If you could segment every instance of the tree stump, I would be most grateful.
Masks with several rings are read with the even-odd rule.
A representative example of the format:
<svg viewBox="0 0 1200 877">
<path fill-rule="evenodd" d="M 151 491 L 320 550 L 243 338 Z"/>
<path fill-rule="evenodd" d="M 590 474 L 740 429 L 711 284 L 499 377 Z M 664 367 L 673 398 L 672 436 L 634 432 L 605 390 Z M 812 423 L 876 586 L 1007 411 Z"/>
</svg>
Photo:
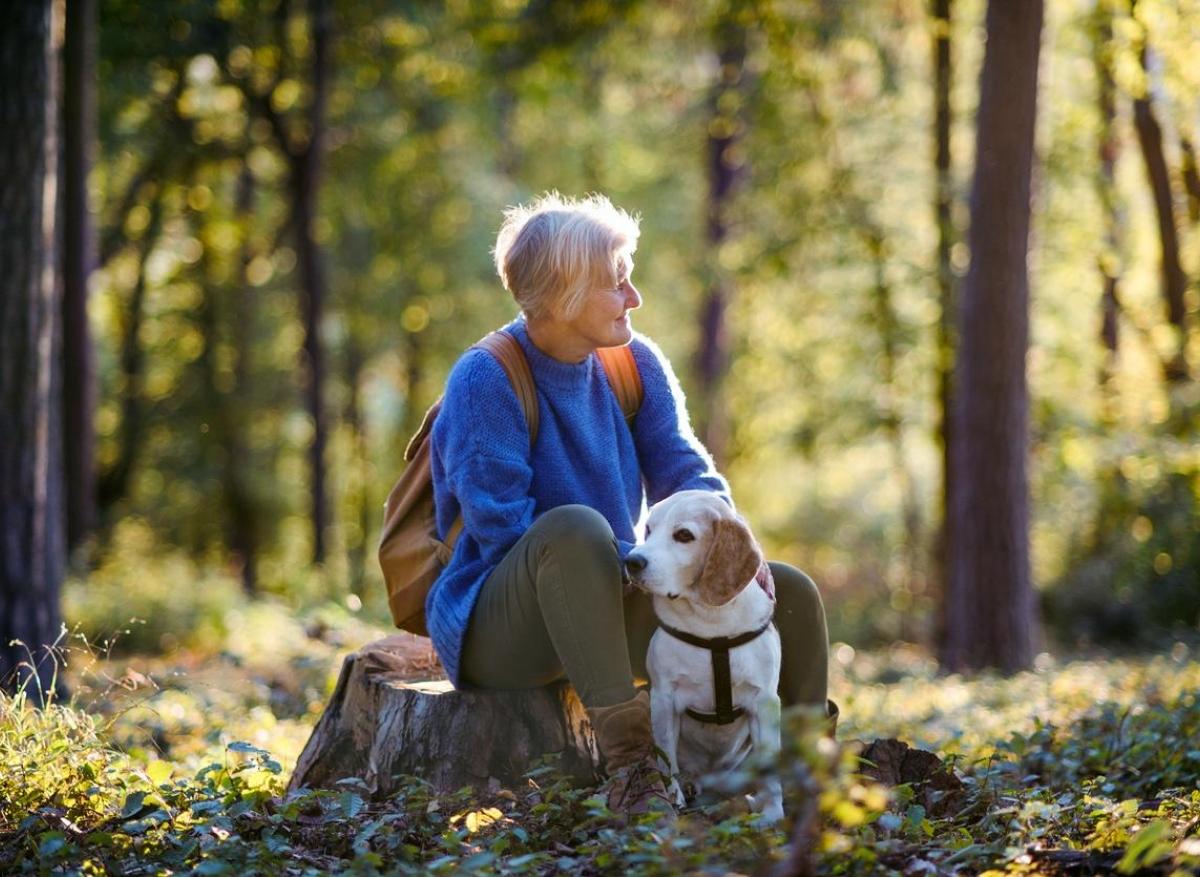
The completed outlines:
<svg viewBox="0 0 1200 877">
<path fill-rule="evenodd" d="M 403 678 L 408 667 L 405 636 L 391 636 L 365 646 L 345 659 L 334 693 L 297 762 L 288 788 L 335 788 L 339 779 L 359 778 L 372 798 L 385 798 L 399 788 L 398 776 L 410 774 L 424 777 L 439 791 L 451 791 L 465 786 L 484 787 L 495 780 L 506 786 L 517 783 L 540 756 L 557 755 L 561 771 L 586 783 L 596 780 L 599 758 L 587 715 L 573 688 L 566 683 L 520 691 L 458 691 L 448 681 L 406 682 Z"/>
<path fill-rule="evenodd" d="M 916 794 L 916 803 L 921 804 L 930 816 L 941 817 L 953 814 L 964 804 L 965 792 L 962 781 L 934 753 L 910 747 L 906 742 L 894 739 L 876 739 L 864 748 L 859 757 L 864 761 L 863 774 L 887 786 L 910 784 Z"/>
</svg>

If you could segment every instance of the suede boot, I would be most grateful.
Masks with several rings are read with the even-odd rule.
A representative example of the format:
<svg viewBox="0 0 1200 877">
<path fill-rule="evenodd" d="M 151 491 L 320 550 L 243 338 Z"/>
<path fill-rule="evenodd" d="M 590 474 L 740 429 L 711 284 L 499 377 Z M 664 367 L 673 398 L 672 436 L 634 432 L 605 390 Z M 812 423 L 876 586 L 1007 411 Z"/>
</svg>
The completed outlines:
<svg viewBox="0 0 1200 877">
<path fill-rule="evenodd" d="M 657 760 L 651 727 L 649 694 L 640 690 L 633 699 L 610 706 L 587 709 L 600 752 L 604 758 L 609 779 L 605 784 L 608 808 L 615 813 L 634 816 L 653 810 L 671 815 L 675 813 Z"/>
</svg>

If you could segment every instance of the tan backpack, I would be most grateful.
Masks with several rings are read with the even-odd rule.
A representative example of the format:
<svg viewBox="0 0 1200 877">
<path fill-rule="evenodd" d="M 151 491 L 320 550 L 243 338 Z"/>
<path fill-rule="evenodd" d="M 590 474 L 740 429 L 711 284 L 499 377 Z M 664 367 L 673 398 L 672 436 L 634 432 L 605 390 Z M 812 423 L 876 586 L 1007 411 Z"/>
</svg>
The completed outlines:
<svg viewBox="0 0 1200 877">
<path fill-rule="evenodd" d="M 385 581 L 391 613 L 396 627 L 426 636 L 424 605 L 429 589 L 448 562 L 463 525 L 461 513 L 454 521 L 444 543 L 438 539 L 431 468 L 431 429 L 443 402 L 440 397 L 427 411 L 420 427 L 408 443 L 404 456 L 407 466 L 390 493 L 385 506 L 385 518 L 379 546 L 379 558 Z M 472 346 L 489 351 L 500 363 L 514 388 L 525 417 L 532 447 L 538 434 L 538 409 L 535 385 L 525 356 L 516 338 L 508 332 L 496 330 Z M 642 402 L 643 388 L 631 348 L 603 348 L 596 351 L 627 421 L 631 423 Z"/>
</svg>

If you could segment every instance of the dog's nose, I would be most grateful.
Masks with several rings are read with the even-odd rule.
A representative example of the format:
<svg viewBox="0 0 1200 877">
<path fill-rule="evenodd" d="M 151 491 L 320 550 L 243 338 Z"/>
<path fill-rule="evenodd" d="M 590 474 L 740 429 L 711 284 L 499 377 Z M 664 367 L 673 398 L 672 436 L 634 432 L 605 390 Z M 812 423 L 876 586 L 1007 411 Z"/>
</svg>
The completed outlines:
<svg viewBox="0 0 1200 877">
<path fill-rule="evenodd" d="M 626 558 L 624 562 L 624 568 L 627 576 L 633 576 L 642 572 L 647 567 L 647 561 L 645 557 L 636 553 L 631 553 Z"/>
</svg>

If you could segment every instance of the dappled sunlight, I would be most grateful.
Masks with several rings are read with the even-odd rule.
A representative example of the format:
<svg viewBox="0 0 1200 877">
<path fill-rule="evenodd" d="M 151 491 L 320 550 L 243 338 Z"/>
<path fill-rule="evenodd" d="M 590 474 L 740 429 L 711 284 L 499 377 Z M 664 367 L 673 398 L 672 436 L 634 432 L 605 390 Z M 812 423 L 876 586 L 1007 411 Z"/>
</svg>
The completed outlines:
<svg viewBox="0 0 1200 877">
<path fill-rule="evenodd" d="M 749 867 L 786 855 L 788 834 L 756 826 L 753 816 L 730 811 L 731 798 L 698 801 L 674 825 L 621 824 L 589 787 L 572 787 L 547 768 L 535 769 L 521 785 L 438 795 L 414 778 L 388 801 L 370 802 L 351 778 L 340 791 L 283 794 L 284 782 L 322 704 L 318 698 L 304 715 L 284 717 L 262 674 L 295 671 L 295 651 L 282 650 L 273 634 L 245 640 L 236 661 L 228 651 L 161 658 L 129 655 L 123 677 L 115 661 L 104 662 L 103 672 L 125 681 L 90 702 L 88 714 L 68 706 L 36 711 L 9 697 L 0 698 L 0 795 L 21 804 L 28 819 L 0 808 L 0 852 L 36 843 L 43 861 L 79 861 L 94 842 L 87 831 L 103 823 L 113 839 L 105 855 L 179 864 L 215 858 L 230 864 L 301 855 L 330 871 L 403 861 L 432 873 L 466 868 L 484 873 L 541 873 L 544 866 L 674 871 L 717 861 Z M 729 789 L 752 788 L 763 770 L 784 777 L 789 811 L 795 813 L 807 783 L 819 790 L 822 826 L 814 851 L 819 866 L 867 875 L 885 868 L 997 866 L 1019 870 L 1053 851 L 1111 865 L 1120 860 L 1200 865 L 1200 793 L 1189 791 L 1200 765 L 1200 753 L 1174 750 L 1162 742 L 1200 734 L 1200 666 L 1183 646 L 1160 656 L 1039 662 L 1039 670 L 1009 677 L 941 675 L 918 649 L 853 653 L 835 645 L 834 695 L 842 706 L 841 747 L 816 736 L 823 719 L 799 710 L 792 718 L 779 764 L 754 763 Z M 891 788 L 855 774 L 857 747 L 844 741 L 890 736 L 939 753 L 963 781 L 956 809 L 935 812 L 939 798 L 910 784 Z M 358 622 L 333 616 L 327 633 L 350 634 Z M 89 693 L 79 677 L 77 702 Z M 342 649 L 328 649 L 331 664 Z"/>
<path fill-rule="evenodd" d="M 948 756 L 987 755 L 988 747 L 1012 733 L 1029 734 L 1042 725 L 1054 724 L 1065 729 L 1100 703 L 1111 703 L 1134 711 L 1165 702 L 1174 702 L 1187 693 L 1200 690 L 1200 662 L 1190 659 L 1188 648 L 1182 646 L 1169 655 L 1143 659 L 1070 660 L 1060 664 L 1047 658 L 1041 670 L 1020 673 L 1008 678 L 986 675 L 969 680 L 957 675 L 940 676 L 930 672 L 934 665 L 919 659 L 908 676 L 903 663 L 880 661 L 880 656 L 863 655 L 861 675 L 857 661 L 844 669 L 836 662 L 830 694 L 842 704 L 842 726 L 845 736 L 869 741 L 877 737 L 897 737 Z M 881 665 L 901 678 L 886 683 L 878 681 Z"/>
<path fill-rule="evenodd" d="M 0 690 L 0 870 L 26 873 L 303 874 L 939 874 L 1200 873 L 1200 136 L 1200 0 L 918 0 L 659 3 L 460 0 L 434 4 L 267 0 L 173 3 L 29 1 L 0 34 L 0 88 L 21 119 L 0 146 L 7 318 L 1 322 L 0 617 Z M 448 720 L 437 735 L 396 730 L 426 708 L 340 708 L 356 667 L 364 690 L 426 696 L 477 676 L 457 654 L 498 560 L 542 514 L 579 501 L 600 508 L 622 548 L 654 495 L 723 482 L 765 556 L 806 571 L 824 601 L 805 600 L 804 629 L 829 632 L 829 695 L 841 709 L 835 740 L 823 707 L 785 709 L 781 747 L 689 788 L 677 821 L 610 812 L 605 791 L 568 773 L 562 753 L 507 772 L 481 758 L 464 789 L 438 787 L 425 743 L 479 739 Z M 615 602 L 618 582 L 608 553 L 603 577 L 559 563 L 558 620 L 536 575 L 534 609 L 495 650 L 544 651 L 538 684 L 568 666 L 590 706 L 580 666 L 629 695 L 620 630 L 577 636 L 578 588 Z M 610 271 L 637 250 L 631 350 L 662 349 L 625 375 L 642 408 L 613 407 L 591 355 L 618 336 L 580 333 L 614 292 L 586 270 L 571 321 L 551 307 L 575 261 Z M 461 507 L 464 530 L 407 517 L 427 568 L 405 557 L 412 610 L 398 635 L 378 554 L 386 497 L 403 471 Z M 545 429 L 526 442 L 509 394 L 466 367 L 446 383 L 468 346 L 522 310 L 541 377 L 517 395 L 537 400 Z M 638 219 L 615 230 L 564 224 L 588 246 L 540 257 L 551 227 L 496 235 L 505 211 L 549 193 L 602 196 Z M 546 688 L 591 771 L 619 764 L 622 742 L 590 738 L 582 699 Z M 404 462 L 407 440 L 435 400 L 448 399 L 425 469 Z M 493 724 L 465 691 L 475 729 L 497 741 L 530 717 L 515 709 Z M 370 737 L 416 753 L 420 776 L 378 776 L 389 764 Z M 330 788 L 310 789 L 304 761 L 329 728 Z M 644 702 L 627 745 L 656 784 Z M 781 787 L 786 808 L 780 825 L 749 811 L 757 793 Z M 415 635 L 424 605 L 439 644 Z M 798 676 L 782 637 L 784 689 Z M 695 542 L 693 529 L 662 529 L 669 542 Z M 680 460 L 705 472 L 657 477 Z M 545 303 L 522 296 L 548 278 Z M 794 613 L 781 588 L 778 628 Z"/>
</svg>

